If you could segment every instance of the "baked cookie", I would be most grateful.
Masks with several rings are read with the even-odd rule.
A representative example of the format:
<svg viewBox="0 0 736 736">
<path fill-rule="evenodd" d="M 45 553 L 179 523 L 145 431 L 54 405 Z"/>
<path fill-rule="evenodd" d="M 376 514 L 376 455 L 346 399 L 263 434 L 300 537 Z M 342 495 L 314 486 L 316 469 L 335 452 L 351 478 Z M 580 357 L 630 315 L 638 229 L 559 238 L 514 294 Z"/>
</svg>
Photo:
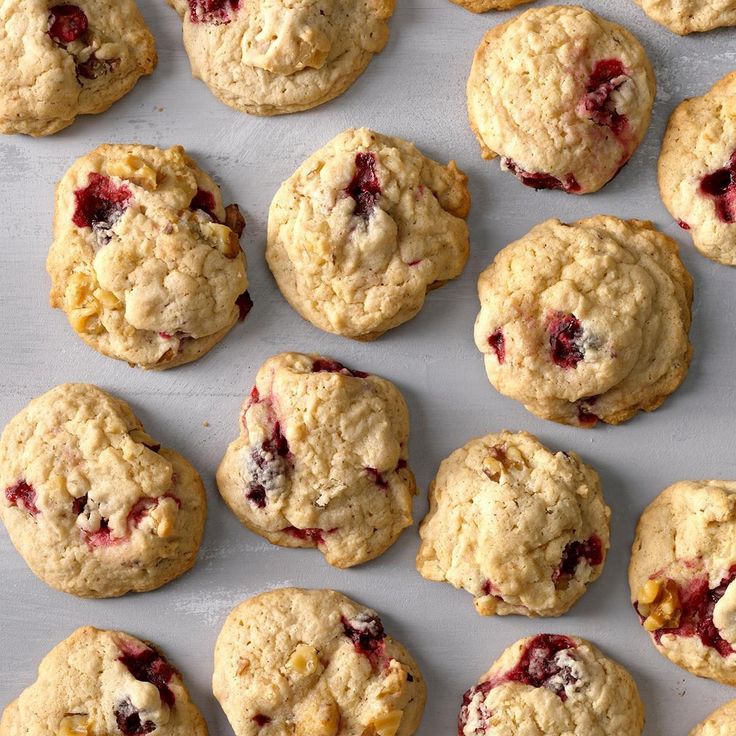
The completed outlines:
<svg viewBox="0 0 736 736">
<path fill-rule="evenodd" d="M 632 602 L 657 649 L 674 663 L 696 675 L 736 686 L 736 583 L 736 552 L 733 541 L 736 530 L 736 480 L 681 481 L 666 489 L 646 508 L 638 523 L 629 569 L 629 579 Z"/>
<path fill-rule="evenodd" d="M 728 703 L 715 711 L 704 721 L 697 726 L 690 732 L 689 736 L 731 736 L 736 730 L 736 700 Z"/>
<path fill-rule="evenodd" d="M 522 4 L 534 1 L 532 0 L 453 0 L 451 1 L 475 13 L 483 13 L 492 10 L 508 10 Z"/>
<path fill-rule="evenodd" d="M 658 174 L 660 191 L 664 204 L 683 229 L 690 231 L 695 246 L 708 258 L 729 265 L 736 265 L 736 71 L 719 80 L 704 96 L 686 100 L 679 105 L 672 114 L 665 134 L 659 159 Z"/>
<path fill-rule="evenodd" d="M 653 411 L 684 381 L 692 352 L 688 337 L 691 318 L 692 280 L 679 258 L 677 244 L 647 222 L 600 215 L 567 225 L 553 218 L 534 227 L 527 235 L 504 248 L 479 278 L 478 287 L 481 309 L 475 324 L 475 343 L 484 356 L 489 381 L 503 394 L 519 400 L 535 415 L 572 426 L 592 427 L 600 420 L 610 424 L 622 423 L 641 410 Z"/>
<path fill-rule="evenodd" d="M 388 21 L 394 10 L 396 0 L 247 0 L 167 0 L 183 20 L 183 39 L 194 77 L 201 79 L 222 102 L 238 110 L 257 115 L 273 115 L 301 111 L 323 104 L 345 92 L 365 69 L 374 55 L 382 50 L 388 39 Z"/>
<path fill-rule="evenodd" d="M 178 146 L 163 150 L 152 146 L 115 144 L 101 146 L 76 161 L 56 186 L 54 237 L 46 265 L 52 281 L 50 304 L 65 311 L 72 327 L 86 343 L 99 352 L 143 368 L 158 369 L 168 368 L 195 360 L 219 342 L 252 305 L 247 289 L 246 260 L 238 241 L 245 224 L 236 204 L 223 207 L 219 186 Z"/>
<path fill-rule="evenodd" d="M 407 405 L 395 386 L 383 378 L 352 370 L 324 356 L 286 353 L 269 358 L 257 372 L 256 383 L 243 407 L 240 420 L 240 437 L 230 444 L 217 472 L 217 483 L 223 498 L 242 523 L 274 544 L 290 547 L 317 547 L 329 563 L 343 569 L 377 557 L 395 542 L 402 530 L 412 524 L 412 498 L 417 492 L 414 477 L 407 464 L 409 423 Z"/>
<path fill-rule="evenodd" d="M 429 491 L 430 509 L 420 527 L 421 542 L 416 561 L 418 572 L 429 580 L 446 581 L 473 594 L 476 610 L 482 615 L 522 614 L 529 616 L 557 616 L 568 610 L 584 593 L 588 584 L 600 576 L 609 544 L 610 509 L 604 504 L 599 476 L 574 453 L 550 452 L 531 433 L 506 431 L 472 440 L 443 461 Z"/>
<path fill-rule="evenodd" d="M 736 0 L 635 0 L 651 19 L 680 35 L 706 31 L 725 26 L 736 26 Z"/>
<path fill-rule="evenodd" d="M 216 642 L 213 691 L 227 716 L 236 736 L 262 736 L 280 734 L 307 736 L 409 736 L 419 727 L 426 698 L 425 684 L 417 665 L 403 646 L 386 634 L 380 618 L 375 612 L 332 590 L 311 590 L 284 588 L 260 594 L 240 604 L 228 616 Z"/>
<path fill-rule="evenodd" d="M 0 439 L 0 515 L 17 550 L 35 574 L 52 587 L 81 597 L 102 598 L 156 589 L 192 568 L 202 539 L 206 510 L 206 495 L 198 473 L 182 456 L 151 439 L 126 403 L 89 384 L 63 384 L 31 401 L 6 427 Z"/>
<path fill-rule="evenodd" d="M 50 651 L 40 664 L 37 680 L 6 708 L 0 722 L 0 736 L 85 736 L 95 734 L 121 734 L 125 736 L 141 736 L 153 732 L 158 736 L 207 736 L 207 727 L 200 713 L 191 701 L 180 674 L 156 648 L 120 631 L 101 630 L 88 626 L 78 629 Z"/>
<path fill-rule="evenodd" d="M 464 696 L 458 720 L 458 736 L 508 736 L 512 734 L 542 734 L 554 736 L 641 736 L 644 724 L 644 709 L 634 680 L 622 666 L 606 657 L 592 644 L 579 638 L 559 635 L 541 634 L 520 640 L 505 650 L 492 666 Z M 523 723 L 535 724 L 527 729 L 520 727 Z"/>
<path fill-rule="evenodd" d="M 476 51 L 467 87 L 468 115 L 485 159 L 500 156 L 502 169 L 512 172 L 523 184 L 538 189 L 559 189 L 569 193 L 583 194 L 599 190 L 626 164 L 647 132 L 656 89 L 654 72 L 643 47 L 629 31 L 578 6 L 549 6 L 532 9 L 489 30 Z"/>
<path fill-rule="evenodd" d="M 466 177 L 452 161 L 445 167 L 423 156 L 411 143 L 363 129 L 345 131 L 306 160 L 279 189 L 269 210 L 267 260 L 283 296 L 300 315 L 322 330 L 361 340 L 372 340 L 416 315 L 423 305 L 427 292 L 460 275 L 468 257 L 468 231 L 465 219 L 471 206 Z"/>
<path fill-rule="evenodd" d="M 0 134 L 22 133 L 37 136 L 49 135 L 69 126 L 77 115 L 101 113 L 132 89 L 140 77 L 152 73 L 157 61 L 154 40 L 133 0 L 76 0 L 75 4 L 60 3 L 53 0 L 4 0 L 0 5 L 0 122 Z"/>
</svg>

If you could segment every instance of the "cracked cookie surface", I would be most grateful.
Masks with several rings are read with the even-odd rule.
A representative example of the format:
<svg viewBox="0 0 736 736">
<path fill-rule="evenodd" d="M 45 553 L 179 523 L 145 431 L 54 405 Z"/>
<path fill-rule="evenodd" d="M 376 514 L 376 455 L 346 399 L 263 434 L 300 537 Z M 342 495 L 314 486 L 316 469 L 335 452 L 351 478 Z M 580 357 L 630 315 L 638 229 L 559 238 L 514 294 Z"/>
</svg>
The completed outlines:
<svg viewBox="0 0 736 736">
<path fill-rule="evenodd" d="M 416 559 L 418 571 L 427 579 L 448 582 L 471 593 L 480 615 L 521 614 L 531 616 L 558 616 L 570 608 L 601 573 L 609 544 L 610 509 L 604 503 L 598 474 L 573 453 L 549 452 L 534 436 L 524 432 L 503 432 L 472 440 L 443 461 L 429 491 L 430 509 L 420 527 L 421 545 Z"/>
<path fill-rule="evenodd" d="M 286 353 L 270 357 L 258 371 L 255 384 L 243 407 L 240 420 L 241 436 L 230 444 L 216 474 L 220 493 L 242 523 L 274 544 L 291 547 L 316 547 L 331 565 L 345 568 L 374 558 L 387 549 L 412 522 L 412 499 L 417 491 L 414 477 L 408 466 L 409 419 L 406 404 L 398 389 L 384 378 L 353 370 L 324 356 Z"/>
<path fill-rule="evenodd" d="M 704 721 L 699 724 L 690 732 L 689 736 L 730 736 L 736 731 L 736 701 L 731 701 L 718 709 L 708 716 Z"/>
<path fill-rule="evenodd" d="M 484 357 L 489 380 L 500 392 L 523 403 L 529 411 L 541 417 L 573 426 L 592 427 L 600 420 L 615 425 L 639 412 L 655 410 L 685 379 L 692 351 L 688 336 L 691 319 L 692 279 L 679 258 L 677 243 L 646 222 L 600 215 L 568 225 L 552 219 L 535 226 L 528 234 L 501 250 L 477 281 L 481 307 L 475 326 L 475 342 Z"/>
<path fill-rule="evenodd" d="M 177 452 L 160 446 L 144 429 L 127 404 L 90 384 L 63 384 L 31 401 L 6 427 L 0 439 L 0 514 L 14 545 L 34 573 L 52 587 L 82 597 L 102 598 L 155 589 L 192 568 L 202 539 L 206 510 L 205 488 L 193 467 Z"/>
<path fill-rule="evenodd" d="M 716 28 L 736 25 L 736 0 L 635 0 L 651 19 L 680 35 L 708 31 Z"/>
</svg>

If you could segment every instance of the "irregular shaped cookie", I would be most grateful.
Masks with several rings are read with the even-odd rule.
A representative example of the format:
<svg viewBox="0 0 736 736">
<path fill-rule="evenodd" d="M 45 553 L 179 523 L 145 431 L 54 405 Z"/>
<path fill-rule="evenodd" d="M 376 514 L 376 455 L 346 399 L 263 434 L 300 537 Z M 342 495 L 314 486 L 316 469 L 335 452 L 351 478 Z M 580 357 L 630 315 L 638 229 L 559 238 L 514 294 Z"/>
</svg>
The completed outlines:
<svg viewBox="0 0 736 736">
<path fill-rule="evenodd" d="M 679 105 L 672 114 L 665 134 L 659 159 L 658 174 L 660 191 L 664 204 L 683 229 L 690 231 L 695 246 L 708 258 L 729 265 L 736 265 L 736 71 L 719 80 L 704 96 L 686 100 Z"/>
<path fill-rule="evenodd" d="M 236 109 L 256 115 L 274 115 L 305 110 L 327 102 L 346 91 L 366 68 L 374 55 L 382 50 L 388 39 L 388 21 L 394 10 L 396 0 L 224 0 L 167 0 L 183 20 L 183 42 L 190 60 L 193 76 L 202 80 L 221 101 Z"/>
<path fill-rule="evenodd" d="M 530 616 L 558 616 L 570 608 L 601 573 L 609 543 L 610 510 L 604 503 L 598 474 L 573 453 L 551 453 L 532 434 L 503 432 L 472 440 L 443 461 L 429 491 L 430 509 L 420 528 L 421 543 L 416 560 L 418 572 L 427 579 L 448 582 L 473 594 L 477 611 L 482 615 L 524 614 Z"/>
<path fill-rule="evenodd" d="M 89 626 L 78 629 L 49 652 L 40 664 L 36 681 L 4 710 L 0 724 L 0 736 L 85 736 L 95 734 L 122 734 L 126 736 L 141 736 L 153 732 L 158 736 L 207 736 L 207 727 L 200 713 L 191 701 L 180 674 L 156 648 L 120 631 L 101 630 Z"/>
<path fill-rule="evenodd" d="M 238 241 L 245 224 L 236 204 L 223 207 L 219 186 L 178 146 L 163 150 L 152 146 L 115 144 L 101 146 L 76 161 L 57 185 L 53 241 L 46 265 L 52 280 L 51 305 L 64 310 L 73 328 L 86 343 L 102 354 L 145 368 L 166 369 L 197 359 L 218 343 L 251 308 L 245 258 Z"/>
<path fill-rule="evenodd" d="M 482 13 L 491 10 L 508 10 L 522 4 L 534 1 L 532 0 L 453 0 L 451 1 L 475 13 Z"/>
<path fill-rule="evenodd" d="M 559 635 L 542 634 L 520 640 L 505 650 L 492 666 L 464 696 L 458 720 L 458 736 L 507 736 L 521 733 L 520 724 L 527 723 L 536 725 L 523 733 L 559 736 L 641 736 L 644 724 L 644 708 L 631 675 L 619 664 L 606 657 L 592 644 L 579 638 Z"/>
<path fill-rule="evenodd" d="M 205 490 L 196 471 L 179 453 L 163 447 L 148 435 L 127 404 L 90 384 L 63 384 L 31 401 L 6 427 L 0 438 L 0 515 L 16 548 L 36 575 L 52 587 L 81 597 L 102 598 L 150 590 L 163 585 L 192 568 L 202 539 L 206 510 Z"/>
<path fill-rule="evenodd" d="M 427 292 L 460 275 L 468 257 L 468 232 L 465 220 L 471 203 L 464 174 L 451 162 L 445 167 L 423 156 L 412 144 L 365 129 L 349 130 L 339 135 L 305 161 L 277 192 L 269 210 L 267 261 L 283 295 L 300 315 L 323 330 L 362 340 L 371 340 L 418 314 Z"/>
<path fill-rule="evenodd" d="M 133 0 L 77 0 L 73 5 L 49 0 L 4 0 L 0 6 L 0 128 L 0 133 L 23 133 L 35 136 L 50 135 L 70 125 L 77 115 L 101 113 L 130 91 L 141 76 L 152 73 L 157 61 L 154 40 Z"/>
<path fill-rule="evenodd" d="M 411 736 L 419 726 L 426 698 L 425 684 L 417 665 L 403 646 L 387 635 L 378 614 L 335 591 L 283 588 L 260 594 L 240 604 L 229 615 L 216 642 L 213 691 L 228 718 L 236 736 L 291 734 L 300 736 Z"/>
<path fill-rule="evenodd" d="M 733 542 L 736 531 L 736 480 L 681 481 L 666 489 L 648 506 L 639 520 L 629 568 L 629 579 L 632 602 L 657 649 L 674 663 L 697 675 L 736 686 L 736 553 Z"/>
<path fill-rule="evenodd" d="M 533 228 L 527 235 L 503 249 L 479 278 L 478 287 L 481 309 L 475 324 L 475 343 L 484 356 L 489 381 L 502 393 L 522 402 L 529 411 L 543 418 L 574 426 L 591 427 L 599 420 L 612 424 L 623 422 L 641 410 L 653 411 L 684 381 L 692 352 L 688 337 L 691 318 L 692 280 L 679 258 L 677 244 L 645 221 L 620 219 L 601 215 L 566 225 L 553 218 Z"/>
<path fill-rule="evenodd" d="M 706 31 L 725 26 L 736 26 L 736 2 L 732 0 L 635 0 L 651 19 L 680 35 Z"/>
<path fill-rule="evenodd" d="M 654 73 L 644 48 L 628 30 L 577 6 L 548 6 L 530 10 L 488 31 L 476 52 L 467 86 L 468 115 L 485 159 L 501 156 L 501 168 L 512 172 L 523 184 L 538 189 L 555 189 L 581 194 L 599 190 L 626 164 L 647 132 L 656 88 Z"/>
<path fill-rule="evenodd" d="M 409 419 L 406 404 L 395 386 L 383 378 L 352 370 L 324 356 L 286 353 L 269 358 L 258 371 L 256 382 L 241 411 L 241 436 L 230 444 L 217 472 L 218 489 L 231 509 L 248 528 L 277 545 L 292 547 L 317 547 L 330 564 L 346 568 L 374 558 L 387 549 L 412 522 L 412 497 L 417 491 L 413 474 L 408 466 Z"/>
<path fill-rule="evenodd" d="M 704 721 L 697 726 L 690 732 L 689 736 L 731 736 L 736 730 L 736 700 L 728 703 L 715 711 Z"/>
</svg>

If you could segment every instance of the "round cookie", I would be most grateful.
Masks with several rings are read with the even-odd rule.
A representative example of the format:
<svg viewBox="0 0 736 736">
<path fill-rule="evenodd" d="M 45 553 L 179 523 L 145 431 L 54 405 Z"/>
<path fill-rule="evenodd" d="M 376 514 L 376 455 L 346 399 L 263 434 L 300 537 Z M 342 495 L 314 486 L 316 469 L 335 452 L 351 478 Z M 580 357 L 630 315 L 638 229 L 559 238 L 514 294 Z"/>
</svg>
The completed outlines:
<svg viewBox="0 0 736 736">
<path fill-rule="evenodd" d="M 481 308 L 475 326 L 475 342 L 484 357 L 489 380 L 501 393 L 521 401 L 529 411 L 541 417 L 573 426 L 592 427 L 600 420 L 610 424 L 622 423 L 641 410 L 654 411 L 684 380 L 692 353 L 688 335 L 691 320 L 692 280 L 679 258 L 677 244 L 645 221 L 628 220 L 601 215 L 566 225 L 553 218 L 536 226 L 528 234 L 500 251 L 490 266 L 480 275 L 478 286 Z"/>
<path fill-rule="evenodd" d="M 483 13 L 492 10 L 508 10 L 525 3 L 534 1 L 532 0 L 450 0 L 453 2 L 475 13 Z"/>
<path fill-rule="evenodd" d="M 679 105 L 672 114 L 664 137 L 658 165 L 658 177 L 661 196 L 666 207 L 682 228 L 689 231 L 698 250 L 710 259 L 729 265 L 736 265 L 736 71 L 719 80 L 704 96 L 686 100 Z"/>
<path fill-rule="evenodd" d="M 583 194 L 598 190 L 615 176 L 632 155 L 647 132 L 656 88 L 654 73 L 644 49 L 629 31 L 577 6 L 550 6 L 531 9 L 489 30 L 476 51 L 467 85 L 468 116 L 485 158 L 501 157 L 501 168 L 513 173 L 523 184 L 538 189 L 559 189 L 569 193 Z"/>
<path fill-rule="evenodd" d="M 736 730 L 736 700 L 724 705 L 711 714 L 707 719 L 699 724 L 690 732 L 689 736 L 731 736 Z"/>
<path fill-rule="evenodd" d="M 217 472 L 217 483 L 224 500 L 245 526 L 275 544 L 290 547 L 316 547 L 334 567 L 349 567 L 377 557 L 395 542 L 402 530 L 412 524 L 412 498 L 417 492 L 414 476 L 408 466 L 409 417 L 405 401 L 395 386 L 384 378 L 349 369 L 331 359 L 316 355 L 285 353 L 269 358 L 257 372 L 256 383 L 243 407 L 240 420 L 241 436 L 230 444 Z"/>
<path fill-rule="evenodd" d="M 411 736 L 419 726 L 426 698 L 425 684 L 417 665 L 403 646 L 386 634 L 380 618 L 375 612 L 332 590 L 311 590 L 284 588 L 260 594 L 240 604 L 228 616 L 216 642 L 213 691 L 228 718 L 236 736 L 252 736 L 289 733 L 298 736 Z"/>
<path fill-rule="evenodd" d="M 635 0 L 651 19 L 680 35 L 706 31 L 721 27 L 736 25 L 736 0 Z"/>
<path fill-rule="evenodd" d="M 551 736 L 641 736 L 644 724 L 644 709 L 634 680 L 622 666 L 606 657 L 592 644 L 579 638 L 559 635 L 540 634 L 520 640 L 505 650 L 492 666 L 464 696 L 458 720 L 458 736 L 508 736 L 512 734 L 543 734 Z M 535 724 L 528 729 L 519 730 L 524 723 Z"/>
<path fill-rule="evenodd" d="M 0 724 L 0 736 L 78 736 L 90 734 L 121 734 L 125 736 L 140 736 L 155 731 L 156 736 L 207 736 L 207 727 L 200 713 L 191 701 L 180 674 L 156 648 L 120 631 L 100 630 L 87 626 L 78 629 L 51 650 L 44 658 L 39 667 L 37 680 L 4 710 Z"/>
<path fill-rule="evenodd" d="M 15 547 L 35 574 L 52 587 L 82 597 L 103 598 L 156 589 L 192 568 L 202 539 L 206 510 L 206 493 L 197 472 L 179 453 L 162 447 L 148 435 L 127 404 L 90 384 L 62 384 L 32 401 L 6 427 L 0 439 L 0 515 Z"/>
<path fill-rule="evenodd" d="M 281 291 L 294 310 L 320 329 L 360 340 L 370 340 L 416 316 L 423 304 L 427 292 L 460 275 L 468 257 L 468 231 L 465 220 L 471 204 L 465 176 L 452 161 L 445 167 L 423 156 L 411 143 L 363 129 L 344 131 L 305 161 L 279 189 L 269 210 L 267 261 Z"/>
<path fill-rule="evenodd" d="M 420 527 L 421 542 L 416 561 L 418 572 L 429 580 L 446 581 L 473 594 L 476 610 L 482 615 L 522 614 L 529 616 L 558 616 L 568 610 L 584 593 L 588 584 L 600 576 L 609 544 L 610 509 L 604 504 L 599 476 L 574 453 L 550 452 L 532 434 L 503 432 L 472 440 L 443 461 L 429 491 L 430 509 Z"/>
<path fill-rule="evenodd" d="M 629 581 L 633 605 L 657 649 L 674 663 L 696 675 L 736 686 L 736 549 L 733 541 L 736 534 L 736 480 L 681 481 L 666 489 L 646 508 L 638 523 L 629 569 Z"/>
<path fill-rule="evenodd" d="M 4 0 L 0 9 L 0 134 L 22 133 L 37 136 L 50 135 L 70 125 L 77 115 L 101 113 L 132 89 L 140 77 L 152 73 L 157 61 L 155 42 L 133 0 L 76 0 L 75 5 L 45 0 Z"/>
<path fill-rule="evenodd" d="M 190 61 L 193 76 L 202 80 L 221 101 L 238 110 L 257 115 L 274 115 L 305 110 L 327 102 L 346 91 L 366 68 L 374 55 L 382 50 L 388 39 L 388 21 L 394 10 L 396 0 L 246 0 L 167 0 L 183 20 L 183 42 Z"/>
<path fill-rule="evenodd" d="M 50 304 L 64 311 L 77 334 L 99 353 L 148 369 L 170 368 L 197 359 L 218 343 L 251 308 L 245 258 L 238 241 L 245 224 L 236 204 L 223 208 L 221 193 L 215 182 L 178 146 L 163 150 L 152 146 L 115 144 L 103 145 L 76 161 L 58 184 L 55 199 L 54 238 L 46 266 L 52 281 Z"/>
</svg>

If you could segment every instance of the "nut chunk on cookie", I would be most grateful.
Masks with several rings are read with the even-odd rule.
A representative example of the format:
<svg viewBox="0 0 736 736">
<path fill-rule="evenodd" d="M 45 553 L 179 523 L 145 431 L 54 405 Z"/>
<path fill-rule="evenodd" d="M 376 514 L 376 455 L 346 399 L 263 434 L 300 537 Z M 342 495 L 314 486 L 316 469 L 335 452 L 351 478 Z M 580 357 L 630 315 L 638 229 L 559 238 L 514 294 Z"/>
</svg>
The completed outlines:
<svg viewBox="0 0 736 736">
<path fill-rule="evenodd" d="M 639 520 L 629 568 L 629 580 L 633 605 L 657 649 L 676 664 L 694 674 L 736 686 L 736 554 L 732 545 L 736 531 L 736 480 L 680 481 L 666 489 L 648 506 Z"/>
<path fill-rule="evenodd" d="M 736 26 L 736 0 L 634 0 L 651 19 L 680 35 L 685 35 L 695 32 L 702 32 L 726 26 Z"/>
<path fill-rule="evenodd" d="M 571 636 L 540 634 L 518 641 L 506 649 L 492 666 L 464 696 L 458 719 L 458 736 L 506 736 L 519 733 L 518 724 L 527 722 L 541 726 L 527 733 L 575 736 L 641 736 L 644 724 L 644 709 L 634 679 L 621 665 L 606 657 L 591 643 Z"/>
<path fill-rule="evenodd" d="M 311 590 L 284 588 L 257 595 L 236 607 L 227 618 L 216 644 L 213 691 L 228 718 L 236 736 L 279 734 L 299 736 L 412 736 L 419 726 L 426 698 L 425 684 L 417 665 L 403 646 L 386 633 L 377 613 L 332 590 Z"/>
<path fill-rule="evenodd" d="M 623 422 L 641 410 L 653 411 L 684 381 L 692 352 L 688 336 L 691 320 L 692 280 L 679 258 L 677 244 L 645 221 L 625 221 L 609 216 L 598 216 L 567 225 L 553 218 L 533 228 L 527 235 L 503 249 L 478 280 L 481 309 L 475 324 L 475 344 L 483 354 L 489 381 L 502 393 L 520 401 L 535 415 L 573 426 L 592 427 L 600 420 L 614 425 Z"/>
<path fill-rule="evenodd" d="M 729 736 L 736 731 L 736 700 L 728 703 L 718 709 L 714 712 L 704 721 L 697 726 L 690 732 L 689 736 Z"/>
<path fill-rule="evenodd" d="M 526 11 L 515 18 L 488 31 L 475 54 L 467 88 L 468 116 L 485 158 L 501 157 L 501 168 L 513 173 L 523 184 L 536 189 L 557 189 L 570 193 L 584 194 L 600 189 L 627 163 L 647 132 L 655 94 L 655 76 L 644 48 L 628 30 L 577 6 L 550 6 Z"/>
<path fill-rule="evenodd" d="M 413 474 L 408 466 L 409 417 L 405 401 L 395 386 L 385 379 L 349 368 L 324 356 L 287 353 L 269 358 L 258 371 L 256 383 L 242 409 L 240 437 L 230 444 L 217 472 L 218 487 L 227 504 L 247 527 L 277 545 L 292 547 L 317 547 L 330 564 L 346 568 L 373 559 L 385 551 L 412 522 L 412 498 L 417 491 Z"/>
<path fill-rule="evenodd" d="M 152 73 L 157 60 L 154 40 L 133 0 L 119 0 L 105 3 L 81 0 L 72 4 L 43 0 L 4 0 L 0 5 L 0 75 L 0 134 L 22 133 L 37 136 L 52 134 L 72 124 L 77 115 L 103 112 L 132 89 L 140 77 Z"/>
<path fill-rule="evenodd" d="M 0 722 L 0 736 L 91 736 L 99 734 L 141 736 L 152 733 L 156 736 L 207 736 L 207 727 L 200 713 L 192 703 L 179 673 L 157 649 L 123 632 L 100 630 L 88 626 L 80 628 L 51 650 L 40 664 L 37 680 L 6 708 Z"/>
<path fill-rule="evenodd" d="M 470 441 L 443 461 L 429 491 L 430 509 L 420 528 L 421 543 L 416 562 L 419 573 L 429 580 L 445 581 L 471 592 L 480 615 L 524 614 L 530 616 L 555 616 L 564 613 L 583 595 L 588 584 L 600 576 L 609 544 L 610 509 L 604 503 L 598 474 L 572 453 L 551 453 L 530 433 L 501 432 Z"/>
<path fill-rule="evenodd" d="M 218 185 L 178 146 L 163 151 L 150 145 L 103 145 L 74 162 L 56 188 L 54 239 L 46 265 L 52 281 L 51 304 L 65 312 L 72 327 L 86 343 L 102 354 L 148 369 L 164 369 L 193 361 L 214 347 L 251 308 L 245 260 L 239 241 L 245 222 L 236 204 L 224 208 Z"/>
<path fill-rule="evenodd" d="M 34 573 L 52 587 L 82 597 L 102 598 L 156 589 L 192 568 L 201 542 L 206 512 L 205 490 L 197 473 L 182 456 L 151 439 L 126 403 L 89 384 L 64 384 L 35 399 L 8 424 L 0 438 L 0 514 L 13 543 Z"/>
<path fill-rule="evenodd" d="M 266 258 L 283 296 L 300 315 L 322 330 L 361 340 L 371 340 L 414 317 L 421 309 L 427 292 L 460 275 L 468 257 L 468 231 L 465 221 L 471 203 L 465 178 L 452 161 L 445 167 L 423 156 L 411 143 L 360 128 L 342 133 L 306 160 L 278 191 L 270 207 Z"/>
</svg>

